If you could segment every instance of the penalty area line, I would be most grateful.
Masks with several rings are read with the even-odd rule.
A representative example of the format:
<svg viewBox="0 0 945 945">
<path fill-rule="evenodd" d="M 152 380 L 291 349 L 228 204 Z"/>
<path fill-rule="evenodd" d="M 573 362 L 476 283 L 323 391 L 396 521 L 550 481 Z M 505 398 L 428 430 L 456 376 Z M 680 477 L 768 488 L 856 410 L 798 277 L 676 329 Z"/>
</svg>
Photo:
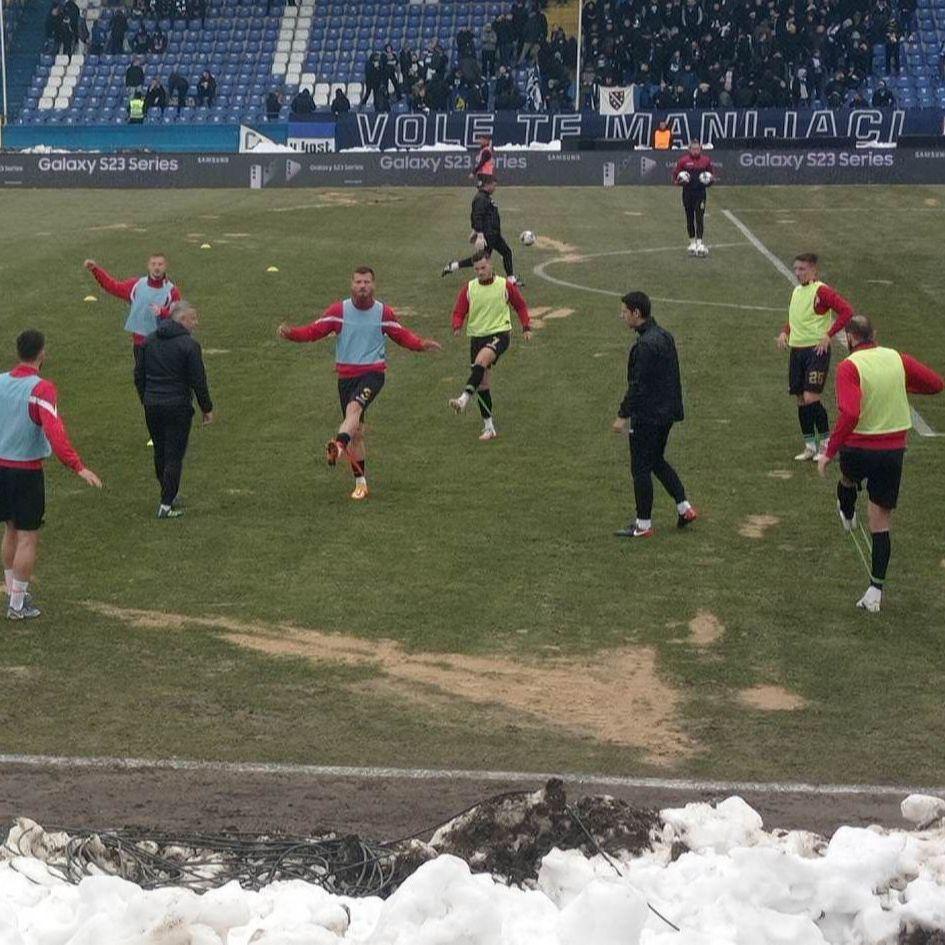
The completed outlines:
<svg viewBox="0 0 945 945">
<path fill-rule="evenodd" d="M 112 757 L 73 757 L 46 755 L 0 754 L 0 765 L 61 769 L 164 770 L 244 775 L 253 774 L 292 775 L 316 778 L 350 778 L 366 780 L 469 781 L 525 783 L 544 782 L 556 776 L 569 783 L 631 788 L 642 788 L 687 791 L 782 794 L 888 796 L 900 796 L 916 793 L 939 795 L 945 793 L 945 787 L 932 788 L 903 785 L 837 784 L 813 784 L 802 782 L 766 782 L 630 777 L 582 773 L 436 769 L 359 766 L 329 766 L 277 763 L 195 761 L 182 759 L 147 759 Z"/>
</svg>

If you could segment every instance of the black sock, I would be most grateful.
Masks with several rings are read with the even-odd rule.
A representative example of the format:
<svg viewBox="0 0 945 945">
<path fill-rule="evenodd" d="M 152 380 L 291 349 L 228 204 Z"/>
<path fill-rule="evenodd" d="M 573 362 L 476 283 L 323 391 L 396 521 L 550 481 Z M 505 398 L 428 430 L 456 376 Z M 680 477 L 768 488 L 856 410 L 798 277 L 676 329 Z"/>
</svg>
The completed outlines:
<svg viewBox="0 0 945 945">
<path fill-rule="evenodd" d="M 842 481 L 837 483 L 837 494 L 841 510 L 846 519 L 852 519 L 855 511 L 857 496 L 857 490 L 855 486 L 846 486 Z"/>
<path fill-rule="evenodd" d="M 483 380 L 486 369 L 482 365 L 474 364 L 466 386 L 465 390 L 474 392 L 478 389 Z"/>
<path fill-rule="evenodd" d="M 339 432 L 337 436 L 336 435 L 336 440 L 342 444 L 346 449 L 349 444 L 351 439 L 350 435 L 344 432 Z"/>
<path fill-rule="evenodd" d="M 823 438 L 829 433 L 829 418 L 826 409 L 820 400 L 811 405 L 814 423 L 818 434 Z"/>
<path fill-rule="evenodd" d="M 871 585 L 881 589 L 884 584 L 891 552 L 891 540 L 889 531 L 872 532 L 872 550 Z"/>
<path fill-rule="evenodd" d="M 487 389 L 478 391 L 478 399 L 480 412 L 483 419 L 488 421 L 492 416 L 492 409 L 493 405 L 491 393 L 491 390 Z"/>
<path fill-rule="evenodd" d="M 362 460 L 351 460 L 351 466 L 353 474 L 355 478 L 363 477 L 365 474 L 366 462 L 363 458 Z"/>
<path fill-rule="evenodd" d="M 814 418 L 811 409 L 813 405 L 807 404 L 798 405 L 798 415 L 799 423 L 804 439 L 806 440 L 814 438 L 815 430 Z"/>
</svg>

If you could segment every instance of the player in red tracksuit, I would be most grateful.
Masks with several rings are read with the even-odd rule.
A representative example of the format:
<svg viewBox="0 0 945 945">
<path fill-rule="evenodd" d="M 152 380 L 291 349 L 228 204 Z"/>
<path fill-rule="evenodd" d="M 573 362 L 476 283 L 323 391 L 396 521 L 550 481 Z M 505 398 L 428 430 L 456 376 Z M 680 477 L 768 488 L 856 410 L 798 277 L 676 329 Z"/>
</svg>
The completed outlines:
<svg viewBox="0 0 945 945">
<path fill-rule="evenodd" d="M 714 167 L 710 158 L 703 153 L 701 143 L 693 140 L 689 145 L 688 153 L 677 161 L 673 174 L 673 182 L 682 188 L 683 203 L 690 242 L 688 249 L 689 255 L 703 257 L 708 256 L 708 248 L 703 241 L 707 188 L 712 185 L 714 178 Z"/>
<path fill-rule="evenodd" d="M 473 172 L 469 174 L 470 179 L 476 179 L 480 187 L 486 178 L 495 177 L 495 159 L 494 152 L 492 148 L 492 138 L 488 135 L 482 135 L 479 139 L 480 149 L 477 155 L 476 162 Z"/>
<path fill-rule="evenodd" d="M 828 444 L 818 459 L 819 472 L 824 476 L 828 464 L 839 454 L 841 479 L 837 486 L 838 510 L 844 529 L 851 533 L 856 525 L 855 510 L 858 492 L 865 480 L 869 500 L 868 515 L 872 549 L 870 586 L 856 605 L 870 612 L 878 612 L 881 607 L 886 574 L 891 552 L 890 530 L 892 513 L 897 504 L 908 432 L 913 422 L 907 393 L 933 395 L 945 390 L 945 380 L 933 370 L 907 354 L 877 345 L 872 324 L 866 316 L 854 315 L 845 327 L 850 356 L 839 365 L 836 376 L 838 418 Z"/>
</svg>

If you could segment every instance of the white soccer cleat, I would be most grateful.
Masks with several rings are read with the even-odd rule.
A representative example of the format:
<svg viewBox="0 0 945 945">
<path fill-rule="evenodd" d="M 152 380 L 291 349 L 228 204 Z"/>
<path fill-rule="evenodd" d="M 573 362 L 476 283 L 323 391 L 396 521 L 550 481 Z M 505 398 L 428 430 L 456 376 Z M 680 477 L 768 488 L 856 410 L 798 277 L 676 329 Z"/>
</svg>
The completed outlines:
<svg viewBox="0 0 945 945">
<path fill-rule="evenodd" d="M 696 256 L 698 252 L 698 242 L 694 239 L 690 241 L 687 252 L 689 256 Z"/>
<path fill-rule="evenodd" d="M 479 440 L 483 442 L 487 442 L 497 438 L 497 431 L 493 428 L 484 428 L 479 436 Z"/>
<path fill-rule="evenodd" d="M 802 453 L 798 454 L 793 459 L 800 462 L 816 460 L 818 453 L 817 448 L 814 446 L 807 445 Z"/>
<path fill-rule="evenodd" d="M 697 255 L 701 258 L 706 258 L 709 254 L 709 247 L 701 240 L 697 240 Z"/>
<path fill-rule="evenodd" d="M 459 398 L 449 398 L 448 405 L 452 410 L 458 414 L 464 413 L 468 405 L 470 399 L 467 394 L 463 393 Z"/>
<path fill-rule="evenodd" d="M 842 525 L 845 532 L 852 533 L 855 529 L 858 522 L 855 511 L 851 519 L 847 519 L 844 514 L 839 501 L 837 503 L 837 511 Z"/>
<path fill-rule="evenodd" d="M 863 609 L 871 613 L 876 613 L 880 612 L 883 592 L 880 588 L 870 585 L 864 595 L 856 604 L 857 608 Z"/>
</svg>

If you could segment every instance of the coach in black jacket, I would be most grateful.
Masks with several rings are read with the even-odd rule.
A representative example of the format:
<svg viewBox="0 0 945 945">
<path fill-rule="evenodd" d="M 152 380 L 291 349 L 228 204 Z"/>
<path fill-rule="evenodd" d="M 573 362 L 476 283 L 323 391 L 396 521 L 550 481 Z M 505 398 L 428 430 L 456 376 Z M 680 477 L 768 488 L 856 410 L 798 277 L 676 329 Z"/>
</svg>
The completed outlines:
<svg viewBox="0 0 945 945">
<path fill-rule="evenodd" d="M 194 410 L 192 401 L 195 395 L 206 425 L 213 421 L 213 411 L 200 344 L 190 335 L 198 323 L 198 313 L 189 302 L 182 300 L 173 305 L 169 316 L 147 339 L 135 369 L 135 383 L 144 406 L 147 425 L 153 441 L 155 471 L 161 487 L 161 497 L 157 518 L 178 518 L 184 513 L 176 507 L 184 456 L 186 452 Z"/>
<path fill-rule="evenodd" d="M 697 518 L 697 514 L 687 499 L 685 490 L 675 470 L 663 457 L 673 423 L 684 420 L 681 383 L 678 359 L 673 336 L 655 322 L 651 315 L 651 300 L 643 292 L 630 292 L 622 298 L 621 320 L 639 335 L 630 351 L 628 363 L 628 388 L 618 410 L 618 418 L 612 427 L 616 433 L 629 432 L 631 468 L 636 506 L 636 521 L 615 533 L 619 537 L 640 538 L 653 536 L 651 515 L 653 500 L 652 475 L 656 477 L 677 503 L 677 527 L 685 527 Z"/>
</svg>

